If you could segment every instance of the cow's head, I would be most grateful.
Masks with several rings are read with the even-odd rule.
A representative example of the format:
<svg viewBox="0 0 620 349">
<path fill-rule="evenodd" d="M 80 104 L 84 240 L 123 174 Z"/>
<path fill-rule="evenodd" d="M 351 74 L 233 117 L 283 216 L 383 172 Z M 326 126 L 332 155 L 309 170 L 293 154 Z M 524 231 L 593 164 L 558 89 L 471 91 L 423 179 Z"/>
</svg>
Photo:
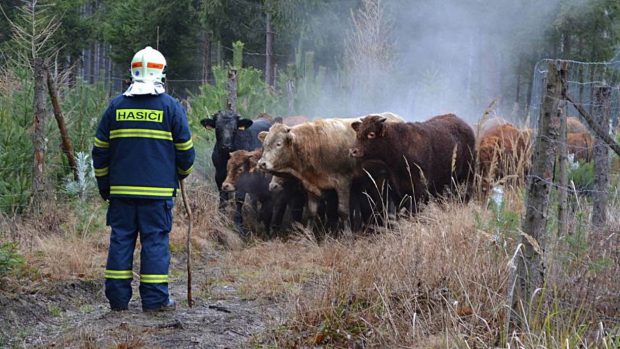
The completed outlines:
<svg viewBox="0 0 620 349">
<path fill-rule="evenodd" d="M 244 174 L 253 172 L 256 168 L 257 162 L 261 154 L 261 150 L 250 151 L 242 150 L 238 150 L 231 153 L 227 165 L 227 175 L 222 185 L 221 190 L 231 192 L 236 190 L 235 185 L 240 176 Z"/>
<path fill-rule="evenodd" d="M 279 171 L 289 166 L 289 165 L 293 159 L 293 149 L 294 135 L 291 128 L 281 123 L 276 123 L 270 128 L 269 132 L 262 131 L 258 136 L 263 144 L 263 153 L 258 163 L 259 168 L 269 171 Z"/>
<path fill-rule="evenodd" d="M 356 143 L 354 148 L 349 149 L 349 155 L 353 157 L 372 157 L 372 155 L 376 150 L 379 142 L 381 142 L 385 136 L 385 126 L 386 118 L 378 115 L 373 115 L 364 118 L 360 121 L 353 122 L 351 126 L 356 133 Z"/>
<path fill-rule="evenodd" d="M 253 121 L 249 119 L 245 119 L 235 112 L 226 110 L 227 111 L 220 111 L 214 114 L 212 118 L 208 118 L 201 120 L 201 124 L 208 129 L 214 129 L 216 134 L 216 144 L 226 150 L 231 150 L 233 146 L 235 137 L 238 130 L 243 130 L 248 128 L 252 125 Z"/>
</svg>

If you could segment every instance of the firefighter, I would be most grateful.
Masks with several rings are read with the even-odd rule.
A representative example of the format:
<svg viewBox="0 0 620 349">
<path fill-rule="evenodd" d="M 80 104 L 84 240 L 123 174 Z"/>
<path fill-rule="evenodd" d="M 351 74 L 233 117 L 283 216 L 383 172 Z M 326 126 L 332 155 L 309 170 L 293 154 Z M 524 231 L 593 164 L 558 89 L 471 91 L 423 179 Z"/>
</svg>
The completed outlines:
<svg viewBox="0 0 620 349">
<path fill-rule="evenodd" d="M 175 310 L 176 305 L 168 291 L 170 253 L 169 248 L 169 235 L 172 225 L 173 198 L 176 194 L 179 180 L 191 174 L 195 155 L 194 148 L 185 110 L 176 99 L 165 93 L 164 82 L 166 70 L 166 60 L 161 53 L 148 46 L 135 54 L 131 62 L 132 83 L 125 92 L 112 100 L 104 113 L 97 130 L 92 153 L 96 178 L 101 197 L 109 203 L 106 224 L 112 227 L 105 276 L 105 293 L 113 311 L 127 310 L 132 295 L 133 255 L 138 234 L 141 242 L 140 265 L 140 293 L 143 311 Z"/>
</svg>

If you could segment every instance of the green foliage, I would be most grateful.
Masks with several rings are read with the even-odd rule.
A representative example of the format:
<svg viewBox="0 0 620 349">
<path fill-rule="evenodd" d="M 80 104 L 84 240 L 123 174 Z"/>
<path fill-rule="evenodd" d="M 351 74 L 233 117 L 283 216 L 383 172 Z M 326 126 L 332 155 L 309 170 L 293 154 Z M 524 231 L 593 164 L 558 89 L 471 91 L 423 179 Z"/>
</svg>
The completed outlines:
<svg viewBox="0 0 620 349">
<path fill-rule="evenodd" d="M 95 131 L 100 119 L 108 104 L 110 99 L 104 85 L 100 84 L 91 85 L 80 81 L 76 86 L 63 90 L 62 107 L 73 145 L 76 152 L 91 152 Z"/>
<path fill-rule="evenodd" d="M 508 208 L 503 196 L 503 192 L 496 192 L 494 189 L 492 196 L 489 200 L 488 207 L 492 214 L 490 218 L 486 219 L 481 215 L 476 212 L 474 219 L 477 229 L 490 233 L 495 241 L 501 246 L 506 247 L 507 245 L 507 240 L 515 239 L 519 237 L 519 233 L 521 222 L 519 213 L 512 211 Z"/>
<path fill-rule="evenodd" d="M 252 118 L 259 113 L 264 112 L 278 112 L 282 109 L 277 107 L 277 100 L 273 92 L 272 93 L 262 78 L 262 72 L 254 68 L 242 68 L 237 70 L 237 109 L 241 116 Z M 191 105 L 194 113 L 206 117 L 226 108 L 226 103 L 228 94 L 227 89 L 228 74 L 228 69 L 217 65 L 213 70 L 215 81 L 214 85 L 204 84 L 200 89 L 199 93 L 191 97 Z"/>
<path fill-rule="evenodd" d="M 31 76 L 26 69 L 16 70 L 6 78 L 12 80 L 7 84 L 13 87 L 0 94 L 0 123 L 2 130 L 0 134 L 0 179 L 0 212 L 18 212 L 26 207 L 30 195 L 32 176 L 33 150 L 29 131 L 32 124 L 32 89 Z M 79 83 L 74 87 L 63 91 L 61 103 L 67 127 L 76 152 L 90 153 L 97 124 L 108 102 L 108 98 L 104 85 L 91 85 Z M 46 170 L 54 188 L 62 188 L 59 184 L 64 183 L 66 176 L 71 173 L 65 156 L 60 150 L 60 137 L 55 121 L 50 121 L 46 130 L 47 146 Z M 80 193 L 92 190 L 92 186 L 86 185 Z"/>
<path fill-rule="evenodd" d="M 243 60 L 243 53 L 244 43 L 240 41 L 237 41 L 233 43 L 233 62 L 232 66 L 236 69 L 238 69 L 242 68 Z"/>
<path fill-rule="evenodd" d="M 24 257 L 20 255 L 16 244 L 7 242 L 0 244 L 0 276 L 3 276 L 18 268 L 22 267 L 25 263 Z"/>
<path fill-rule="evenodd" d="M 0 126 L 2 130 L 0 134 L 0 179 L 0 211 L 9 212 L 18 211 L 26 205 L 31 190 L 32 156 L 33 152 L 31 139 L 28 131 L 32 122 L 32 98 L 31 83 L 25 79 L 17 80 L 17 76 L 12 76 L 11 83 L 20 87 L 9 91 L 4 94 L 0 94 Z M 24 71 L 20 71 L 24 75 L 29 75 Z"/>
<path fill-rule="evenodd" d="M 106 3 L 104 15 L 103 34 L 105 39 L 112 47 L 112 57 L 114 61 L 123 67 L 129 68 L 129 63 L 136 52 L 148 45 L 159 49 L 166 57 L 169 68 L 167 76 L 171 79 L 192 78 L 192 71 L 196 71 L 200 66 L 201 62 L 197 58 L 198 15 L 191 0 L 179 0 L 163 2 L 155 0 L 111 0 Z"/>
<path fill-rule="evenodd" d="M 569 172 L 568 176 L 569 182 L 574 182 L 575 188 L 579 191 L 590 191 L 594 189 L 594 162 L 578 162 L 576 167 L 572 168 Z"/>
</svg>

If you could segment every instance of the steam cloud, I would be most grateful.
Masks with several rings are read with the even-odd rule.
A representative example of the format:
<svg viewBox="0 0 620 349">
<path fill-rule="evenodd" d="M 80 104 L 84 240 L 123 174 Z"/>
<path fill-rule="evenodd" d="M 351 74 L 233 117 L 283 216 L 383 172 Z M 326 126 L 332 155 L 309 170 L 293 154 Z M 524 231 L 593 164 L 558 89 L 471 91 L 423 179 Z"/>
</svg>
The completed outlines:
<svg viewBox="0 0 620 349">
<path fill-rule="evenodd" d="M 521 56 L 533 50 L 552 24 L 560 0 L 537 1 L 529 0 L 442 0 L 434 1 L 380 0 L 378 4 L 383 11 L 381 18 L 385 35 L 383 44 L 390 52 L 373 52 L 371 48 L 358 50 L 359 56 L 355 64 L 351 63 L 351 39 L 355 38 L 356 28 L 350 17 L 355 11 L 340 14 L 342 28 L 338 28 L 338 36 L 344 44 L 334 54 L 343 57 L 343 66 L 349 70 L 348 78 L 329 74 L 328 85 L 314 105 L 300 112 L 310 115 L 325 116 L 360 115 L 372 112 L 393 111 L 410 120 L 425 120 L 434 115 L 453 112 L 474 124 L 493 100 L 498 99 L 497 113 L 508 118 L 524 118 L 523 101 L 519 109 L 515 105 L 515 94 L 517 83 L 517 70 Z M 358 28 L 358 34 L 368 32 L 371 37 L 375 28 Z M 579 6 L 589 1 L 576 0 L 574 6 Z M 522 81 L 522 99 L 527 87 Z M 366 0 L 371 3 L 378 0 Z"/>
</svg>

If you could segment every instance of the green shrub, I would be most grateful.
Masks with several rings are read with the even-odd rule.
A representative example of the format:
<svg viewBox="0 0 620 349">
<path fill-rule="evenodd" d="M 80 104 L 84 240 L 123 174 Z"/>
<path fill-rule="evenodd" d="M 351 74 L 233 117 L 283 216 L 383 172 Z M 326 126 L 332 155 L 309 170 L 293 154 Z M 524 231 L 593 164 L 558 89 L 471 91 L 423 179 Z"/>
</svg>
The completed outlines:
<svg viewBox="0 0 620 349">
<path fill-rule="evenodd" d="M 8 242 L 0 244 L 0 276 L 6 275 L 13 270 L 18 268 L 24 265 L 25 261 L 23 257 L 19 254 L 16 244 Z"/>
<path fill-rule="evenodd" d="M 15 88 L 0 95 L 0 123 L 2 130 L 0 134 L 0 179 L 0 211 L 9 212 L 19 211 L 25 206 L 30 195 L 32 168 L 32 156 L 33 152 L 31 138 L 29 131 L 32 125 L 32 85 L 25 77 L 14 82 Z"/>
<path fill-rule="evenodd" d="M 573 182 L 577 191 L 584 191 L 586 192 L 594 190 L 594 162 L 578 162 L 576 166 L 570 169 L 568 176 L 569 182 Z"/>
</svg>

